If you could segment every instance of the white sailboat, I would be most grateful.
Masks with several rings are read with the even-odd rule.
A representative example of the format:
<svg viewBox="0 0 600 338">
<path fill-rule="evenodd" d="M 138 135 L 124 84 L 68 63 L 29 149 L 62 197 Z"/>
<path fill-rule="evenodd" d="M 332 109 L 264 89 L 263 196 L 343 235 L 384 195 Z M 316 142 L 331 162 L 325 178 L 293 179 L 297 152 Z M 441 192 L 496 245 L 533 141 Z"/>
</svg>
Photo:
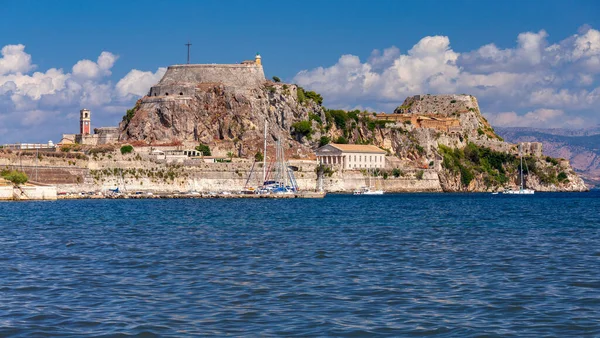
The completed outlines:
<svg viewBox="0 0 600 338">
<path fill-rule="evenodd" d="M 357 196 L 364 195 L 383 195 L 385 191 L 381 190 L 375 190 L 373 186 L 371 184 L 371 177 L 370 172 L 371 171 L 367 170 L 368 182 L 368 186 L 365 186 L 358 189 L 353 192 L 353 195 Z"/>
<path fill-rule="evenodd" d="M 521 166 L 520 164 L 520 185 L 518 190 L 511 189 L 507 189 L 502 193 L 504 194 L 525 195 L 530 195 L 535 193 L 535 191 L 531 189 L 527 189 L 524 187 L 523 174 L 523 157 L 521 151 L 521 144 L 519 144 L 519 154 Z"/>
</svg>

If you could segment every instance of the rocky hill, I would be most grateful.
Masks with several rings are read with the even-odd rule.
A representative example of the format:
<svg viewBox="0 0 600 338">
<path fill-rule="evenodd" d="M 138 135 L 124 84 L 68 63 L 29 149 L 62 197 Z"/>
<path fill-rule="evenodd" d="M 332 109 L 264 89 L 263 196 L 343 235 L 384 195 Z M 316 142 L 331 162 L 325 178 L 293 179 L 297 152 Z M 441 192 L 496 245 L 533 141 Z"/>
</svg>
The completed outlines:
<svg viewBox="0 0 600 338">
<path fill-rule="evenodd" d="M 280 139 L 289 157 L 296 158 L 314 158 L 313 149 L 329 142 L 342 143 L 375 144 L 388 152 L 386 171 L 375 173 L 385 177 L 394 170 L 405 171 L 426 170 L 435 172 L 444 191 L 488 191 L 517 186 L 518 174 L 517 146 L 503 141 L 482 115 L 475 97 L 468 95 L 420 95 L 409 97 L 393 114 L 381 115 L 364 111 L 348 111 L 327 109 L 321 106 L 322 98 L 317 93 L 305 91 L 296 85 L 270 82 L 244 81 L 250 85 L 240 85 L 224 82 L 190 83 L 188 75 L 185 81 L 173 82 L 175 77 L 167 71 L 169 83 L 162 82 L 149 91 L 155 95 L 142 98 L 120 124 L 121 140 L 149 144 L 180 142 L 190 146 L 200 143 L 208 145 L 218 153 L 232 152 L 238 157 L 252 157 L 262 149 L 264 124 L 267 120 L 269 141 Z M 580 191 L 588 189 L 565 161 L 542 157 L 539 144 L 527 143 L 524 150 L 528 167 L 527 186 L 539 191 Z"/>
<path fill-rule="evenodd" d="M 583 178 L 590 185 L 600 185 L 600 127 L 584 129 L 556 129 L 516 128 L 496 128 L 499 134 L 510 142 L 542 142 L 545 154 L 557 158 L 564 158 L 569 160 L 572 166 Z"/>
</svg>

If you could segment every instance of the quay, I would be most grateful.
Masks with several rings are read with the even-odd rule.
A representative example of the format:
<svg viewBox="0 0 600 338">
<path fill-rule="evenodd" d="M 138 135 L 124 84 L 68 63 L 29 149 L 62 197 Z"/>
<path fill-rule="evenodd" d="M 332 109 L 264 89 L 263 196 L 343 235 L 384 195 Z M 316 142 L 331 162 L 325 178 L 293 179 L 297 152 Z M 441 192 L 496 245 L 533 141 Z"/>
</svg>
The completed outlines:
<svg viewBox="0 0 600 338">
<path fill-rule="evenodd" d="M 57 196 L 59 200 L 88 199 L 204 199 L 208 198 L 231 199 L 283 199 L 306 198 L 324 198 L 327 193 L 313 192 L 302 192 L 294 194 L 252 194 L 230 193 L 225 194 L 211 193 L 200 193 L 194 194 L 186 193 L 182 194 L 178 193 L 136 194 L 111 194 L 107 195 L 95 194 L 77 194 L 63 195 L 61 194 Z"/>
</svg>

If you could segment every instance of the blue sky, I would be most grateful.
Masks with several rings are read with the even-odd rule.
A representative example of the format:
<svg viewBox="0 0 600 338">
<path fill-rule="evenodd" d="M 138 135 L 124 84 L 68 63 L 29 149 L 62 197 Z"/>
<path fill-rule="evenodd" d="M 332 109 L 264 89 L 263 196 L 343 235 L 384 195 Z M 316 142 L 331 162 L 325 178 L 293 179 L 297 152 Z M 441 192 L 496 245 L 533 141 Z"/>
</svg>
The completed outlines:
<svg viewBox="0 0 600 338">
<path fill-rule="evenodd" d="M 1 4 L 0 40 L 0 143 L 58 141 L 61 133 L 77 131 L 77 111 L 84 106 L 93 110 L 95 126 L 116 125 L 127 108 L 160 77 L 162 67 L 185 62 L 187 40 L 192 41 L 192 63 L 232 63 L 251 58 L 257 51 L 262 54 L 266 76 L 275 75 L 323 93 L 326 106 L 346 108 L 360 107 L 390 112 L 409 95 L 424 93 L 472 93 L 477 96 L 486 115 L 495 125 L 529 125 L 545 127 L 583 127 L 599 123 L 600 83 L 600 47 L 596 32 L 600 29 L 600 3 L 595 1 L 224 1 L 65 1 L 59 2 L 5 1 Z"/>
</svg>

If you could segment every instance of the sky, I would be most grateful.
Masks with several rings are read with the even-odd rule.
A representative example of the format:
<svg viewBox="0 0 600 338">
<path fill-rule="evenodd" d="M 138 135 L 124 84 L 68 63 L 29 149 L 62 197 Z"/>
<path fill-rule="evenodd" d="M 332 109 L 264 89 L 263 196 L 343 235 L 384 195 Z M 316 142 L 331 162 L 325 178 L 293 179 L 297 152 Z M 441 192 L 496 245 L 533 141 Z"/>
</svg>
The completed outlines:
<svg viewBox="0 0 600 338">
<path fill-rule="evenodd" d="M 276 76 L 322 94 L 327 108 L 366 109 L 391 113 L 407 96 L 419 94 L 471 94 L 477 97 L 482 111 L 494 126 L 585 128 L 600 124 L 600 1 L 510 1 L 430 1 L 340 1 L 185 1 L 26 1 L 0 0 L 0 144 L 60 141 L 61 133 L 78 133 L 79 109 L 86 108 L 92 110 L 92 127 L 118 125 L 126 111 L 160 79 L 169 65 L 186 63 L 186 42 L 191 41 L 191 63 L 237 63 L 261 54 L 266 77 Z"/>
</svg>

